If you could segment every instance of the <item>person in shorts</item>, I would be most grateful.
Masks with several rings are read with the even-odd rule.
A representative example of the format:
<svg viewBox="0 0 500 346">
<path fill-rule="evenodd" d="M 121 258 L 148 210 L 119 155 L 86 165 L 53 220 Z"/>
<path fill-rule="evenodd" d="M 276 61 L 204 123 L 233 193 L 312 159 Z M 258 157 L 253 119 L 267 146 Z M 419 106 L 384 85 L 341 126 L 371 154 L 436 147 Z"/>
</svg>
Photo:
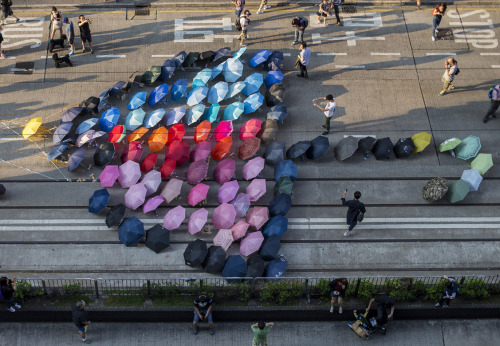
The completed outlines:
<svg viewBox="0 0 500 346">
<path fill-rule="evenodd" d="M 212 313 L 213 303 L 211 298 L 207 295 L 199 295 L 194 301 L 194 311 L 193 328 L 193 332 L 196 336 L 199 333 L 198 324 L 199 321 L 207 321 L 209 325 L 211 335 L 214 335 L 213 322 Z"/>
<path fill-rule="evenodd" d="M 81 300 L 75 304 L 71 306 L 72 312 L 72 320 L 75 325 L 80 333 L 81 339 L 82 337 L 82 342 L 87 343 L 91 343 L 86 336 L 87 328 L 90 323 L 89 317 L 87 312 L 85 309 L 85 301 Z"/>
<path fill-rule="evenodd" d="M 330 281 L 329 286 L 330 290 L 331 302 L 330 313 L 334 313 L 334 304 L 336 300 L 338 300 L 339 306 L 339 314 L 343 314 L 343 301 L 348 286 L 348 282 L 346 278 L 341 278 Z"/>
<path fill-rule="evenodd" d="M 245 0 L 232 0 L 232 2 L 235 6 L 235 14 L 237 18 L 240 18 L 242 13 L 244 9 L 245 4 Z"/>
<path fill-rule="evenodd" d="M 69 56 L 74 55 L 75 51 L 74 50 L 74 41 L 75 35 L 73 23 L 74 22 L 70 21 L 68 17 L 65 17 L 63 20 L 63 24 L 67 25 L 66 26 L 66 34 L 68 42 L 68 43 L 70 46 L 70 53 L 68 54 Z"/>
<path fill-rule="evenodd" d="M 51 16 L 51 21 L 52 27 L 50 39 L 52 40 L 54 38 L 55 34 L 56 31 L 59 30 L 60 36 L 61 38 L 63 34 L 62 28 L 63 24 L 62 19 L 63 19 L 61 14 L 57 9 L 56 7 L 52 7 Z"/>
<path fill-rule="evenodd" d="M 11 8 L 12 4 L 12 0 L 0 0 L 1 11 L 0 16 L 0 25 L 4 25 L 5 24 L 4 22 L 7 17 L 10 16 L 14 17 L 18 23 L 21 20 L 16 16 L 15 16 Z"/>
<path fill-rule="evenodd" d="M 0 24 L 0 58 L 2 59 L 6 59 L 6 57 L 5 53 L 2 49 L 1 47 L 3 40 L 3 36 L 1 32 L 3 29 L 3 28 Z"/>
<path fill-rule="evenodd" d="M 252 346 L 267 346 L 268 344 L 267 339 L 267 335 L 271 329 L 274 325 L 274 323 L 272 322 L 266 323 L 262 321 L 255 324 L 251 325 L 251 328 L 254 334 L 254 336 L 252 342 Z"/>
<path fill-rule="evenodd" d="M 329 15 L 331 15 L 330 9 L 330 5 L 328 4 L 327 0 L 322 0 L 322 2 L 319 6 L 319 10 L 317 13 L 317 18 L 318 24 L 321 24 L 321 18 L 323 18 L 323 23 L 325 27 L 327 27 L 326 20 Z"/>
<path fill-rule="evenodd" d="M 257 14 L 263 14 L 265 9 L 269 9 L 272 7 L 267 5 L 268 1 L 269 0 L 261 0 L 261 3 L 259 8 L 257 12 Z"/>
<path fill-rule="evenodd" d="M 458 68 L 457 61 L 451 57 L 445 61 L 445 69 L 446 69 L 442 77 L 442 81 L 444 89 L 438 95 L 442 96 L 449 90 L 453 90 L 454 88 L 453 84 L 452 83 L 457 72 Z"/>
<path fill-rule="evenodd" d="M 248 37 L 247 33 L 247 29 L 251 22 L 249 18 L 251 14 L 250 10 L 245 10 L 241 16 L 240 17 L 240 22 L 242 30 L 240 35 L 241 36 L 237 37 L 241 39 L 240 45 L 242 46 L 246 46 L 245 41 Z"/>
<path fill-rule="evenodd" d="M 90 28 L 91 21 L 88 19 L 86 19 L 84 15 L 80 15 L 79 18 L 79 23 L 78 23 L 80 30 L 80 34 L 82 42 L 82 52 L 85 52 L 85 45 L 87 41 L 89 44 L 91 54 L 93 54 L 92 41 L 91 33 Z"/>
</svg>

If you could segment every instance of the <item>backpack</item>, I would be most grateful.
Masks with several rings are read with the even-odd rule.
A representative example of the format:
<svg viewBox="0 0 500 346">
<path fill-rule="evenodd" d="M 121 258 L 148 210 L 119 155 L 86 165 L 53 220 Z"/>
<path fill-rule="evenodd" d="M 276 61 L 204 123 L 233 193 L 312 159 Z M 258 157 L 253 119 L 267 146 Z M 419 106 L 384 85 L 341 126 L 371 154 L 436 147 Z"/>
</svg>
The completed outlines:
<svg viewBox="0 0 500 346">
<path fill-rule="evenodd" d="M 234 22 L 236 30 L 238 31 L 242 31 L 242 28 L 239 16 L 237 19 L 236 17 L 235 24 Z"/>
<path fill-rule="evenodd" d="M 364 213 L 360 210 L 359 210 L 357 215 L 356 217 L 356 221 L 358 222 L 362 222 L 364 218 Z"/>
<path fill-rule="evenodd" d="M 491 100 L 493 97 L 493 92 L 494 90 L 498 92 L 497 93 L 499 92 L 498 88 L 497 90 L 496 87 L 494 87 L 490 89 L 488 93 L 488 96 Z"/>
</svg>

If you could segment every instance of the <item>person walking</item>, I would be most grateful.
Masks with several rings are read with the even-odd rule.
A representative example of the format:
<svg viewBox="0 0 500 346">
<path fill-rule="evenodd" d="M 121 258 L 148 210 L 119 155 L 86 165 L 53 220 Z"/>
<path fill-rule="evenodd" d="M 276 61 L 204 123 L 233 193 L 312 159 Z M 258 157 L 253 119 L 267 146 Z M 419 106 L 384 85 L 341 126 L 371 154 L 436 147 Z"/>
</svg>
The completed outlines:
<svg viewBox="0 0 500 346">
<path fill-rule="evenodd" d="M 367 308 L 367 311 L 369 311 L 374 301 L 377 303 L 377 313 L 376 320 L 378 324 L 382 326 L 386 324 L 387 320 L 392 318 L 394 314 L 395 308 L 393 299 L 388 296 L 382 296 L 371 299 Z M 390 312 L 387 310 L 390 309 Z"/>
<path fill-rule="evenodd" d="M 232 0 L 232 2 L 235 6 L 235 14 L 237 18 L 240 18 L 242 13 L 244 9 L 245 4 L 245 0 Z"/>
<path fill-rule="evenodd" d="M 317 13 L 317 18 L 318 24 L 321 24 L 321 18 L 323 18 L 323 23 L 324 27 L 327 27 L 326 20 L 329 15 L 331 15 L 330 8 L 331 7 L 327 2 L 327 0 L 322 0 L 321 4 L 319 6 L 319 10 Z"/>
<path fill-rule="evenodd" d="M 249 18 L 251 14 L 250 10 L 245 10 L 240 17 L 240 21 L 241 29 L 242 27 L 241 34 L 237 37 L 241 39 L 240 44 L 240 46 L 246 46 L 245 40 L 246 40 L 248 36 L 247 33 L 247 29 L 251 22 Z"/>
<path fill-rule="evenodd" d="M 490 117 L 496 118 L 495 112 L 497 111 L 500 105 L 500 84 L 495 86 L 495 87 L 491 89 L 490 106 L 490 107 L 487 113 L 483 119 L 483 123 L 487 123 Z"/>
<path fill-rule="evenodd" d="M 67 55 L 71 56 L 75 54 L 74 43 L 75 34 L 74 29 L 73 22 L 69 20 L 69 18 L 68 17 L 64 17 L 63 22 L 66 26 L 66 34 L 68 42 L 70 46 L 70 53 Z"/>
<path fill-rule="evenodd" d="M 272 7 L 267 5 L 268 1 L 269 0 L 261 0 L 261 3 L 259 8 L 257 12 L 257 14 L 263 14 L 264 12 L 264 10 L 269 9 Z"/>
<path fill-rule="evenodd" d="M 340 26 L 344 26 L 343 25 L 340 19 L 339 12 L 339 6 L 341 5 L 342 1 L 343 0 L 331 0 L 331 7 L 334 11 L 336 19 L 337 20 L 336 25 Z"/>
<path fill-rule="evenodd" d="M 338 300 L 339 306 L 339 314 L 343 314 L 343 301 L 348 285 L 348 280 L 345 278 L 338 278 L 340 279 L 335 279 L 330 281 L 329 286 L 330 290 L 331 302 L 330 313 L 334 313 L 334 304 L 336 299 Z"/>
<path fill-rule="evenodd" d="M 438 32 L 437 28 L 440 24 L 441 20 L 445 13 L 447 8 L 447 5 L 443 2 L 436 6 L 436 8 L 434 8 L 432 13 L 433 17 L 433 24 L 432 41 L 437 41 L 436 36 Z"/>
<path fill-rule="evenodd" d="M 349 236 L 349 232 L 352 231 L 357 224 L 358 220 L 359 213 L 362 212 L 363 214 L 367 212 L 364 204 L 359 201 L 361 194 L 358 190 L 354 194 L 354 200 L 346 200 L 347 190 L 344 190 L 343 197 L 341 200 L 343 205 L 347 205 L 348 209 L 347 213 L 346 220 L 347 225 L 349 225 L 348 230 L 344 234 L 344 236 Z"/>
<path fill-rule="evenodd" d="M 446 308 L 449 306 L 452 299 L 455 299 L 458 291 L 458 286 L 455 280 L 445 275 L 443 275 L 443 279 L 448 280 L 445 290 L 439 302 L 435 304 L 435 307 L 442 307 Z"/>
<path fill-rule="evenodd" d="M 5 51 L 3 51 L 1 47 L 3 40 L 3 36 L 1 30 L 2 32 L 3 28 L 1 24 L 0 27 L 0 58 L 2 59 L 6 59 Z"/>
<path fill-rule="evenodd" d="M 10 16 L 14 17 L 16 20 L 16 22 L 19 22 L 20 20 L 13 12 L 11 8 L 12 4 L 13 5 L 11 0 L 0 0 L 1 11 L 0 16 L 0 25 L 4 25 L 5 24 L 5 20 Z"/>
<path fill-rule="evenodd" d="M 86 19 L 84 15 L 80 15 L 79 18 L 79 23 L 78 23 L 80 30 L 80 34 L 82 42 L 82 52 L 85 52 L 85 43 L 88 42 L 89 44 L 91 54 L 93 54 L 92 39 L 91 35 L 90 26 L 91 22 L 90 19 Z"/>
<path fill-rule="evenodd" d="M 325 118 L 325 125 L 321 126 L 326 130 L 321 135 L 325 135 L 329 134 L 331 117 L 333 116 L 333 112 L 335 111 L 336 104 L 335 100 L 331 94 L 328 94 L 326 97 L 318 98 L 312 100 L 314 106 L 324 112 Z M 326 100 L 327 102 L 326 108 L 321 107 L 321 106 L 316 104 L 316 102 L 321 100 Z"/>
<path fill-rule="evenodd" d="M 19 309 L 22 307 L 14 301 L 14 293 L 17 289 L 17 279 L 14 277 L 11 281 L 6 277 L 0 277 L 0 292 L 2 297 L 5 302 L 7 310 L 11 312 L 16 312 L 15 308 Z"/>
<path fill-rule="evenodd" d="M 258 323 L 251 325 L 251 330 L 253 331 L 254 335 L 252 342 L 252 346 L 268 346 L 267 335 L 271 329 L 274 325 L 274 323 L 272 322 L 266 323 L 262 321 L 258 322 Z"/>
<path fill-rule="evenodd" d="M 213 303 L 211 298 L 207 295 L 199 295 L 194 301 L 194 311 L 193 328 L 193 332 L 196 336 L 199 333 L 198 324 L 199 321 L 208 321 L 211 336 L 214 335 L 213 322 L 212 313 Z"/>
<path fill-rule="evenodd" d="M 52 27 L 50 39 L 53 39 L 57 30 L 59 30 L 60 36 L 61 38 L 63 34 L 62 27 L 62 19 L 63 19 L 61 14 L 57 9 L 56 7 L 52 7 L 51 15 L 51 19 Z"/>
<path fill-rule="evenodd" d="M 292 25 L 295 29 L 295 33 L 294 40 L 291 45 L 295 45 L 300 43 L 304 43 L 303 36 L 304 36 L 304 32 L 308 25 L 308 21 L 306 18 L 297 16 L 299 17 L 292 18 Z"/>
<path fill-rule="evenodd" d="M 451 57 L 445 61 L 445 69 L 446 69 L 442 77 L 442 81 L 444 89 L 438 94 L 442 96 L 449 90 L 453 90 L 454 88 L 453 84 L 452 83 L 454 79 L 455 75 L 459 73 L 457 61 Z"/>
<path fill-rule="evenodd" d="M 85 300 L 81 300 L 71 306 L 72 314 L 72 320 L 79 332 L 83 342 L 87 344 L 91 343 L 91 341 L 87 339 L 86 335 L 88 326 L 91 323 L 87 312 L 85 309 Z"/>
<path fill-rule="evenodd" d="M 418 0 L 416 1 L 417 3 L 416 9 L 419 10 L 421 9 L 421 0 Z"/>
<path fill-rule="evenodd" d="M 298 77 L 308 78 L 307 66 L 309 62 L 311 53 L 310 50 L 305 42 L 303 42 L 300 47 L 300 52 L 298 55 L 298 60 L 297 58 L 298 66 L 300 69 L 300 74 L 297 74 Z"/>
</svg>

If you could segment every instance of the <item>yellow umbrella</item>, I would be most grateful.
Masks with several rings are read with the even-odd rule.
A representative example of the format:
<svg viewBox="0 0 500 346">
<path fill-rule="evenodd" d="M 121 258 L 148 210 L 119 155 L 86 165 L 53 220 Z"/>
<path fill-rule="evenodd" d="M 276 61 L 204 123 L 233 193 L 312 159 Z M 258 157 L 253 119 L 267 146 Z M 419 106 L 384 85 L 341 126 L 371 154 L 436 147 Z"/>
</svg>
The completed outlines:
<svg viewBox="0 0 500 346">
<path fill-rule="evenodd" d="M 430 144 L 432 135 L 426 132 L 422 132 L 414 135 L 411 138 L 415 146 L 415 149 L 411 152 L 413 153 L 417 153 L 422 151 Z"/>
<path fill-rule="evenodd" d="M 26 139 L 35 134 L 41 125 L 42 123 L 42 117 L 36 117 L 38 118 L 31 119 L 26 125 L 22 131 L 22 135 L 24 139 Z"/>
</svg>

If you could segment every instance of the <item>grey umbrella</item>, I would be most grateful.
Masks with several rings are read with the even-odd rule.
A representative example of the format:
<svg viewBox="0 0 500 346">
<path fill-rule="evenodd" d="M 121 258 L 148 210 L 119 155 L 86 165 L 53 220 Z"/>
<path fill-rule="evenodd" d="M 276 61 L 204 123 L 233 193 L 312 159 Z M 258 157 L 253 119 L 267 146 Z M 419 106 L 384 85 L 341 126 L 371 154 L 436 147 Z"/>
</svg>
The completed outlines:
<svg viewBox="0 0 500 346">
<path fill-rule="evenodd" d="M 264 156 L 266 163 L 271 164 L 269 165 L 275 166 L 281 161 L 285 159 L 285 143 L 280 141 L 274 141 L 268 146 L 264 155 Z"/>
<path fill-rule="evenodd" d="M 351 136 L 350 136 L 343 138 L 337 145 L 334 149 L 334 152 L 336 159 L 342 161 L 352 156 L 358 148 L 358 138 Z"/>
</svg>

